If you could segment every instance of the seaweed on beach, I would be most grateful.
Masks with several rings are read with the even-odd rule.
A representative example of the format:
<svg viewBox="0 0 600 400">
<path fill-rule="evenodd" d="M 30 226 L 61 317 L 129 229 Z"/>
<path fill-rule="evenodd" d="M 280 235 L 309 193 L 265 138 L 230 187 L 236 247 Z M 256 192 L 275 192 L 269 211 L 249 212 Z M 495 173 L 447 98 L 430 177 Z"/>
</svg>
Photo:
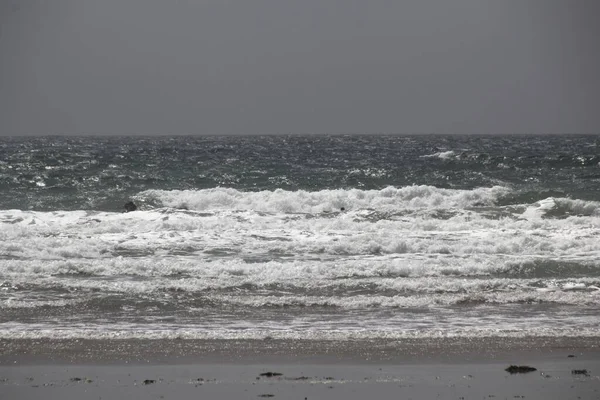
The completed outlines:
<svg viewBox="0 0 600 400">
<path fill-rule="evenodd" d="M 589 376 L 589 373 L 587 369 L 583 369 L 577 370 L 579 369 L 575 369 L 570 372 L 574 375 L 580 375 Z"/>
<path fill-rule="evenodd" d="M 536 368 L 528 366 L 524 366 L 510 365 L 509 367 L 504 370 L 510 373 L 510 374 L 527 373 L 532 372 L 537 370 Z"/>
<path fill-rule="evenodd" d="M 284 375 L 282 373 L 274 372 L 264 372 L 266 373 L 262 373 L 258 376 L 265 377 L 273 377 L 280 376 Z"/>
<path fill-rule="evenodd" d="M 287 378 L 288 380 L 299 381 L 308 380 L 313 379 L 313 378 L 305 376 L 301 376 L 299 377 L 293 377 Z"/>
</svg>

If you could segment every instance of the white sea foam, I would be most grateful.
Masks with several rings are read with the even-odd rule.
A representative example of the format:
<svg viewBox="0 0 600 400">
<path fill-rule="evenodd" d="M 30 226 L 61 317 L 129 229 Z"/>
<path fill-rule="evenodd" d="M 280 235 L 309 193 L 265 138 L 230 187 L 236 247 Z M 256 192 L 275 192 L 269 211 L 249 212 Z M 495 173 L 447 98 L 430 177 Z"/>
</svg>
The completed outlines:
<svg viewBox="0 0 600 400">
<path fill-rule="evenodd" d="M 529 219 L 536 218 L 542 218 L 554 214 L 561 217 L 572 216 L 600 216 L 600 202 L 565 198 L 556 198 L 550 197 L 539 201 L 528 206 L 522 216 Z"/>
<path fill-rule="evenodd" d="M 198 190 L 150 190 L 140 193 L 137 197 L 141 202 L 159 206 L 200 211 L 211 210 L 250 210 L 277 213 L 317 213 L 339 211 L 343 206 L 346 210 L 369 209 L 376 209 L 380 211 L 386 211 L 410 208 L 463 208 L 476 205 L 492 205 L 497 198 L 508 193 L 510 189 L 499 186 L 469 190 L 442 189 L 431 186 L 417 185 L 398 188 L 390 187 L 380 190 L 339 189 L 335 190 L 324 190 L 313 192 L 301 191 L 287 191 L 279 189 L 274 191 L 242 192 L 235 189 L 221 188 Z"/>
<path fill-rule="evenodd" d="M 376 190 L 270 191 L 246 192 L 223 188 L 192 191 L 144 191 L 138 197 L 142 211 L 123 213 L 80 211 L 41 212 L 13 210 L 0 210 L 0 309 L 17 317 L 22 310 L 66 310 L 99 307 L 109 298 L 124 306 L 132 302 L 152 302 L 181 313 L 202 304 L 234 310 L 295 310 L 291 315 L 311 314 L 311 325 L 327 322 L 316 317 L 321 310 L 377 311 L 388 310 L 397 317 L 397 310 L 447 310 L 486 306 L 551 305 L 555 307 L 597 307 L 600 302 L 600 202 L 551 197 L 532 204 L 496 206 L 498 200 L 512 193 L 506 186 L 469 190 L 440 189 L 426 185 Z M 31 327 L 32 337 L 103 335 L 165 337 L 176 335 L 231 337 L 275 335 L 271 326 L 242 325 L 245 333 L 229 331 L 223 327 L 239 317 L 231 317 L 230 321 L 220 321 L 212 334 L 189 326 L 190 320 L 174 331 L 149 319 L 144 327 L 110 329 L 100 323 L 99 333 L 81 330 L 77 325 Z M 379 335 L 431 335 L 437 328 L 407 330 L 398 325 L 389 327 L 363 316 L 355 316 L 354 328 L 338 331 L 335 326 L 323 326 L 326 335 L 356 335 L 354 329 L 364 323 Z M 0 337 L 19 337 L 13 325 L 0 325 Z M 304 335 L 296 326 L 283 326 L 281 335 Z M 500 331 L 508 334 L 519 322 L 507 319 Z M 459 329 L 445 327 L 444 334 L 461 334 Z M 540 332 L 548 332 L 550 322 L 540 325 Z M 599 336 L 599 330 L 577 325 Z M 566 327 L 555 330 L 567 336 Z M 460 327 L 460 313 L 453 316 Z M 269 321 L 270 325 L 282 322 L 276 318 Z"/>
<path fill-rule="evenodd" d="M 263 325 L 253 326 L 242 329 L 238 326 L 213 327 L 189 325 L 179 326 L 160 324 L 147 325 L 126 323 L 107 325 L 99 325 L 91 324 L 86 327 L 55 324 L 17 323 L 8 323 L 0 324 L 0 339 L 151 339 L 211 339 L 240 340 L 248 339 L 319 340 L 328 340 L 339 341 L 350 340 L 428 338 L 478 338 L 501 337 L 513 338 L 528 337 L 599 337 L 599 333 L 592 320 L 584 321 L 571 321 L 566 317 L 564 321 L 542 321 L 538 324 L 532 319 L 525 321 L 512 320 L 512 324 L 503 323 L 498 320 L 472 326 L 462 326 L 460 321 L 442 326 L 432 321 L 427 321 L 431 327 L 426 328 L 420 327 L 416 324 L 409 328 L 405 327 L 391 326 L 383 328 L 373 328 L 375 321 L 366 321 L 372 325 L 354 325 L 345 329 L 335 328 L 318 324 L 307 324 L 307 321 L 299 321 L 298 326 L 267 327 Z"/>
<path fill-rule="evenodd" d="M 404 254 L 413 255 L 407 266 L 412 268 L 423 259 L 434 267 L 457 258 L 471 258 L 479 262 L 477 256 L 485 256 L 489 262 L 497 261 L 494 268 L 501 268 L 506 262 L 521 263 L 540 257 L 561 261 L 595 262 L 600 256 L 600 244 L 597 239 L 600 218 L 571 217 L 560 219 L 545 219 L 528 214 L 492 219 L 478 212 L 460 211 L 445 219 L 433 219 L 429 212 L 383 216 L 361 211 L 339 213 L 333 216 L 319 215 L 290 217 L 283 214 L 265 214 L 252 211 L 219 211 L 204 213 L 162 210 L 152 210 L 126 214 L 73 212 L 45 213 L 14 211 L 2 213 L 3 229 L 0 233 L 0 255 L 7 260 L 50 260 L 91 259 L 102 260 L 118 256 L 133 257 L 191 256 L 249 258 L 265 260 L 284 257 L 296 259 Z M 472 267 L 465 263 L 465 271 Z M 440 262 L 431 262 L 435 256 Z"/>
<path fill-rule="evenodd" d="M 421 158 L 437 158 L 445 160 L 451 159 L 456 157 L 456 153 L 451 150 L 447 150 L 449 151 L 437 152 L 432 154 L 426 155 L 421 156 Z"/>
</svg>

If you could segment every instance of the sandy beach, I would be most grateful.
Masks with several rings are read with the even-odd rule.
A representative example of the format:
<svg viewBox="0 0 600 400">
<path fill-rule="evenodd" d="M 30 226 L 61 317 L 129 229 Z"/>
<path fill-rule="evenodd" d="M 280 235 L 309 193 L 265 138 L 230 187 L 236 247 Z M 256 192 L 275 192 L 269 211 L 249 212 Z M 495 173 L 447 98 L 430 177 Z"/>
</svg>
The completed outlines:
<svg viewBox="0 0 600 400">
<path fill-rule="evenodd" d="M 302 399 L 364 399 L 369 397 L 379 399 L 493 399 L 600 399 L 600 348 L 596 338 L 446 339 L 430 340 L 321 342 L 303 341 L 189 341 L 185 340 L 165 341 L 118 340 L 102 341 L 64 340 L 60 341 L 4 340 L 0 342 L 0 399 L 120 399 L 133 398 L 156 399 L 255 399 L 259 398 Z M 512 374 L 504 370 L 511 365 L 528 366 L 536 371 Z"/>
</svg>

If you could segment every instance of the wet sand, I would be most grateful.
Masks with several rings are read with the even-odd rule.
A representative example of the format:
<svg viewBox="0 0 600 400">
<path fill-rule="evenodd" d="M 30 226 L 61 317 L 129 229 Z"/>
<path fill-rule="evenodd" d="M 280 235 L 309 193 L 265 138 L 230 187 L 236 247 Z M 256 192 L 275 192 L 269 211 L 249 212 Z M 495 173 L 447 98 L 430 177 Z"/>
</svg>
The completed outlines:
<svg viewBox="0 0 600 400">
<path fill-rule="evenodd" d="M 0 399 L 196 399 L 200 398 L 213 399 L 437 399 L 600 399 L 600 341 L 594 338 L 529 338 L 525 339 L 429 339 L 366 342 L 256 341 L 121 340 L 99 341 L 69 340 L 0 340 Z M 531 372 L 511 374 L 505 370 L 509 365 L 529 366 L 537 370 Z"/>
</svg>

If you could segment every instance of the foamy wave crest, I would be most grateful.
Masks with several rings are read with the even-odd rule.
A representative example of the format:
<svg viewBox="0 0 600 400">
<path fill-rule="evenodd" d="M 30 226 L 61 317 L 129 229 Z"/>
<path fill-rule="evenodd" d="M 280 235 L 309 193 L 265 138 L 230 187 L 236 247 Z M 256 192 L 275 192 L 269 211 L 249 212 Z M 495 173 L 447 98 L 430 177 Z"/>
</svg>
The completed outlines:
<svg viewBox="0 0 600 400">
<path fill-rule="evenodd" d="M 493 205 L 496 200 L 510 191 L 507 187 L 498 186 L 465 190 L 443 189 L 425 185 L 414 185 L 400 188 L 390 187 L 380 190 L 339 189 L 310 192 L 302 190 L 296 191 L 289 191 L 278 189 L 274 191 L 244 192 L 229 188 L 220 188 L 196 190 L 149 190 L 140 193 L 135 199 L 148 207 L 167 207 L 200 211 L 231 209 L 236 210 L 253 210 L 262 212 L 305 213 L 317 213 L 338 211 L 342 208 L 348 210 L 367 209 L 390 210 L 412 208 L 463 208 L 472 206 Z"/>
<path fill-rule="evenodd" d="M 594 201 L 589 201 L 577 199 L 565 198 L 558 198 L 550 197 L 539 201 L 529 206 L 522 216 L 527 218 L 538 217 L 550 217 L 565 218 L 571 216 L 600 216 L 600 202 Z"/>
<path fill-rule="evenodd" d="M 451 159 L 456 157 L 456 153 L 454 151 L 450 150 L 450 151 L 439 152 L 427 155 L 424 155 L 420 157 L 422 158 L 437 158 L 445 160 Z"/>
<path fill-rule="evenodd" d="M 445 306 L 476 306 L 486 304 L 504 305 L 509 304 L 534 304 L 538 303 L 586 306 L 596 306 L 598 302 L 598 291 L 587 292 L 583 289 L 579 291 L 555 291 L 543 290 L 536 292 L 483 292 L 475 294 L 449 293 L 414 296 L 393 296 L 359 295 L 351 297 L 327 296 L 219 296 L 218 301 L 237 307 L 248 307 L 260 309 L 267 307 L 279 307 L 283 308 L 296 307 L 308 308 L 329 307 L 358 310 L 388 308 L 422 308 Z"/>
<path fill-rule="evenodd" d="M 556 208 L 559 212 L 570 215 L 585 216 L 600 216 L 600 202 L 594 201 L 588 201 L 576 199 L 564 198 L 556 198 L 555 201 Z"/>
<path fill-rule="evenodd" d="M 109 327 L 92 325 L 87 328 L 83 327 L 57 326 L 46 324 L 25 324 L 11 323 L 0 327 L 0 339 L 99 339 L 103 340 L 126 339 L 137 339 L 156 340 L 160 339 L 219 340 L 261 340 L 265 339 L 326 341 L 373 340 L 382 339 L 386 340 L 437 338 L 510 338 L 560 337 L 595 338 L 600 337 L 598 330 L 592 327 L 555 326 L 523 327 L 516 329 L 512 327 L 485 326 L 471 327 L 460 326 L 442 329 L 433 327 L 428 329 L 375 329 L 371 327 L 362 327 L 354 329 L 332 329 L 324 330 L 316 328 L 292 329 L 249 329 L 192 327 L 188 328 L 159 325 L 152 327 L 139 324 L 115 324 Z"/>
</svg>

